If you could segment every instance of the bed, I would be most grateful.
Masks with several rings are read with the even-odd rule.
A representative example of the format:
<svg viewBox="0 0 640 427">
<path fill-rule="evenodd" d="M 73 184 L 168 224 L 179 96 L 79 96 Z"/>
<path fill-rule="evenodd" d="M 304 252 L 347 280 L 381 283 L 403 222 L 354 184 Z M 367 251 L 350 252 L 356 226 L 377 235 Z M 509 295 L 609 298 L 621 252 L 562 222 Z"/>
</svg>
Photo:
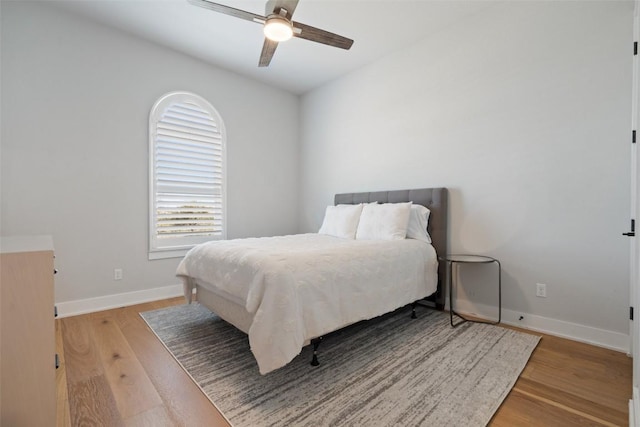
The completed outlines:
<svg viewBox="0 0 640 427">
<path fill-rule="evenodd" d="M 347 205 L 364 206 L 371 204 L 404 204 L 422 205 L 429 209 L 428 233 L 431 243 L 413 239 L 391 240 L 387 241 L 351 239 L 316 233 L 287 236 L 241 239 L 205 243 L 194 247 L 178 266 L 177 275 L 183 279 L 186 299 L 190 303 L 195 288 L 198 302 L 248 335 L 250 346 L 262 375 L 285 365 L 301 352 L 302 348 L 310 343 L 314 344 L 314 364 L 319 343 L 323 336 L 356 322 L 373 318 L 409 304 L 415 305 L 427 300 L 438 309 L 444 308 L 445 265 L 436 260 L 447 253 L 447 188 L 424 188 L 409 190 L 337 194 L 334 200 L 336 208 Z"/>
</svg>

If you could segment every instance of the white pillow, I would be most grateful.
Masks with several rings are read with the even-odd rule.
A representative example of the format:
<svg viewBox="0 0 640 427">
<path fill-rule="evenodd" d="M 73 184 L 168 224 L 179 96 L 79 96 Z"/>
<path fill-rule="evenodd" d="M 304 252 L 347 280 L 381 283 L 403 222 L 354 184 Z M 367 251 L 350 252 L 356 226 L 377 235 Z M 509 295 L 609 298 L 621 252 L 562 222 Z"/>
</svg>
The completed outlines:
<svg viewBox="0 0 640 427">
<path fill-rule="evenodd" d="M 432 242 L 427 230 L 427 227 L 430 213 L 429 209 L 421 205 L 415 204 L 411 206 L 411 210 L 406 237 L 430 243 Z"/>
<path fill-rule="evenodd" d="M 404 203 L 368 204 L 363 206 L 362 212 L 359 223 L 357 228 L 356 239 L 363 240 L 395 240 L 404 239 L 405 240 L 412 202 Z"/>
<path fill-rule="evenodd" d="M 362 209 L 362 204 L 355 205 L 345 205 L 327 206 L 323 223 L 318 233 L 349 239 L 355 239 L 355 237 Z"/>
</svg>

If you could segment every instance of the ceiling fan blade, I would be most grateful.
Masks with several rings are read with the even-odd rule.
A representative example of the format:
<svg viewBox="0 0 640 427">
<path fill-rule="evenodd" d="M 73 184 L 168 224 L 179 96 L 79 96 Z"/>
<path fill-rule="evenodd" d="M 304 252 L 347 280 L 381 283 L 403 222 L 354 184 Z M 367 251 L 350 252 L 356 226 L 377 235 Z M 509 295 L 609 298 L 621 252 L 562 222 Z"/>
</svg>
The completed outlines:
<svg viewBox="0 0 640 427">
<path fill-rule="evenodd" d="M 323 44 L 348 50 L 353 45 L 353 40 L 327 31 L 296 22 L 293 22 L 294 30 L 293 36 Z"/>
<path fill-rule="evenodd" d="M 278 42 L 265 38 L 261 54 L 259 61 L 259 67 L 267 67 L 270 63 L 273 56 L 278 45 Z"/>
<path fill-rule="evenodd" d="M 290 20 L 298 4 L 298 0 L 270 0 L 266 2 L 265 11 L 265 15 L 267 16 L 272 13 L 280 13 L 276 12 L 281 8 L 283 8 L 287 11 L 286 18 Z"/>
<path fill-rule="evenodd" d="M 264 16 L 259 15 L 249 12 L 224 5 L 204 0 L 188 0 L 191 4 L 211 10 L 239 18 L 254 22 L 260 23 L 264 23 L 266 19 Z"/>
</svg>

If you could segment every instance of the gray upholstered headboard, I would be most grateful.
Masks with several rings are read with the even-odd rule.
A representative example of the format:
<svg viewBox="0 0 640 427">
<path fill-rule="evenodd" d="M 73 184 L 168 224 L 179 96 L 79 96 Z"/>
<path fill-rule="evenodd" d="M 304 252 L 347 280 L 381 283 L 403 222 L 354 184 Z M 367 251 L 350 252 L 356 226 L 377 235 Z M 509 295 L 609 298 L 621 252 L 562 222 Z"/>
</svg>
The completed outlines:
<svg viewBox="0 0 640 427">
<path fill-rule="evenodd" d="M 432 239 L 432 243 L 439 257 L 448 255 L 448 192 L 447 188 L 423 188 L 420 189 L 368 192 L 335 194 L 334 204 L 351 204 L 377 202 L 382 203 L 392 203 L 411 202 L 425 206 L 431 211 L 428 226 L 428 231 Z M 446 267 L 445 262 L 440 261 L 438 271 L 438 288 L 434 300 L 437 306 L 443 307 L 445 302 L 445 289 Z"/>
</svg>

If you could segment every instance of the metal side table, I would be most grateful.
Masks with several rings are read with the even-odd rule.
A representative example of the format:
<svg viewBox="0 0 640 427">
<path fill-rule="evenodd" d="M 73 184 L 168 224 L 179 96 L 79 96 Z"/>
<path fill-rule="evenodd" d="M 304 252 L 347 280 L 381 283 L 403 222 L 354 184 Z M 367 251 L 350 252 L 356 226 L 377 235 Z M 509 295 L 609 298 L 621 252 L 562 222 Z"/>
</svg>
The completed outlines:
<svg viewBox="0 0 640 427">
<path fill-rule="evenodd" d="M 495 325 L 501 323 L 501 264 L 497 259 L 487 256 L 459 254 L 453 254 L 439 258 L 441 260 L 446 262 L 448 266 L 448 284 L 450 316 L 450 322 L 452 327 L 456 327 L 463 323 L 468 322 L 493 324 Z M 455 263 L 462 264 L 481 264 L 496 263 L 498 270 L 498 322 L 479 321 L 466 318 L 454 311 L 453 306 L 452 287 L 453 289 L 453 267 Z M 455 315 L 463 320 L 454 324 L 453 319 L 454 314 Z"/>
</svg>

